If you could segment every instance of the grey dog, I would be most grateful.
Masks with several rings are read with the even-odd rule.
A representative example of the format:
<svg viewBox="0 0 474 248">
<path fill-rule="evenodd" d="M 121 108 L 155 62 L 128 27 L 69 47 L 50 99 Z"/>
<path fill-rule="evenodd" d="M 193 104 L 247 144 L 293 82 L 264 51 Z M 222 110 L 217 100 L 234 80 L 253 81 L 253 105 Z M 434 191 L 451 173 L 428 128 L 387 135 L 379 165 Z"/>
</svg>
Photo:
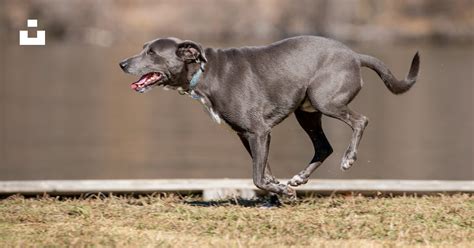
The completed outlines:
<svg viewBox="0 0 474 248">
<path fill-rule="evenodd" d="M 390 91 L 395 94 L 400 94 L 409 90 L 416 82 L 420 61 L 418 51 L 414 56 L 408 74 L 404 80 L 397 80 L 383 62 L 371 56 L 356 53 L 341 43 L 330 39 L 312 36 L 301 36 L 287 39 L 265 46 L 222 49 L 205 48 L 193 41 L 170 38 L 157 39 L 146 43 L 139 54 L 124 60 L 119 64 L 123 71 L 141 77 L 130 86 L 138 92 L 144 92 L 155 86 L 162 86 L 173 89 L 199 100 L 206 108 L 213 119 L 219 123 L 223 120 L 237 133 L 253 161 L 253 182 L 260 189 L 277 194 L 295 195 L 295 190 L 289 186 L 298 186 L 307 182 L 311 174 L 333 151 L 322 129 L 320 118 L 324 115 L 338 119 L 349 125 L 353 129 L 352 139 L 342 158 L 341 167 L 345 171 L 353 165 L 356 159 L 358 145 L 364 130 L 368 123 L 368 118 L 350 109 L 348 105 L 362 88 L 361 67 L 368 67 L 377 73 Z M 310 137 L 315 151 L 312 159 L 309 164 L 286 184 L 281 184 L 272 176 L 268 160 L 271 129 L 291 114 L 295 113 L 298 122 Z"/>
</svg>

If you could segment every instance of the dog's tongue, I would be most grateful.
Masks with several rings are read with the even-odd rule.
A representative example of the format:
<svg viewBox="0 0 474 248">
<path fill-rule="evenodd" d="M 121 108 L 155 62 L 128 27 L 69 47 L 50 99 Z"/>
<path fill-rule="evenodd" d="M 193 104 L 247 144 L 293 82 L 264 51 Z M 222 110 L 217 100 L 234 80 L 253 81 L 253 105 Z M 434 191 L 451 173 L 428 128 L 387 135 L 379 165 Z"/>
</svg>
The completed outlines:
<svg viewBox="0 0 474 248">
<path fill-rule="evenodd" d="M 136 90 L 139 86 L 144 84 L 146 80 L 150 77 L 150 74 L 145 74 L 147 75 L 143 75 L 139 80 L 135 82 L 130 85 L 131 89 Z"/>
</svg>

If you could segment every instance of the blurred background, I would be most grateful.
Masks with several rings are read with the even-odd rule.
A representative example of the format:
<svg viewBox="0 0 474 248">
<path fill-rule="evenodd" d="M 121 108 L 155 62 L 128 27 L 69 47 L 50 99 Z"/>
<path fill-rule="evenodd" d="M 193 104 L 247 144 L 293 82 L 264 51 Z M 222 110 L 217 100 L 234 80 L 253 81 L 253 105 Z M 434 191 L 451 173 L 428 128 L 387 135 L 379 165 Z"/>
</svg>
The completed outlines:
<svg viewBox="0 0 474 248">
<path fill-rule="evenodd" d="M 156 89 L 146 94 L 137 94 L 128 87 L 137 78 L 123 73 L 117 65 L 120 60 L 139 52 L 144 42 L 159 37 L 171 36 L 198 41 L 204 46 L 223 47 L 267 44 L 284 38 L 303 34 L 324 36 L 340 40 L 358 52 L 375 56 L 385 61 L 398 78 L 404 77 L 415 52 L 420 51 L 422 61 L 419 80 L 412 90 L 401 96 L 392 95 L 373 71 L 363 68 L 364 88 L 351 105 L 353 109 L 369 117 L 371 121 L 362 140 L 356 165 L 346 173 L 340 170 L 340 160 L 351 136 L 351 129 L 342 122 L 325 117 L 323 125 L 335 151 L 314 174 L 312 178 L 403 179 L 433 179 L 474 180 L 473 154 L 474 0 L 180 0 L 28 0 L 0 0 L 0 180 L 43 179 L 232 178 L 251 178 L 251 160 L 235 134 L 227 126 L 214 124 L 197 101 L 173 92 Z M 276 177 L 288 178 L 304 168 L 313 155 L 310 140 L 296 122 L 294 116 L 290 117 L 274 129 L 269 160 Z M 46 46 L 18 46 L 18 31 L 26 28 L 26 19 L 38 19 L 38 30 L 46 30 Z M 29 29 L 32 36 L 36 29 Z"/>
</svg>

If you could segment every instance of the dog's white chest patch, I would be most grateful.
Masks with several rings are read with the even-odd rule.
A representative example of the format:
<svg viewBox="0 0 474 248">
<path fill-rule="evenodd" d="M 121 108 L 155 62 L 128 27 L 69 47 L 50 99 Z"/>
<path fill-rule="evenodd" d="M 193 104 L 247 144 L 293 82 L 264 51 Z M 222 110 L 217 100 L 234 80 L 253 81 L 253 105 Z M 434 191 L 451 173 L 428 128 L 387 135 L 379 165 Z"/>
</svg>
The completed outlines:
<svg viewBox="0 0 474 248">
<path fill-rule="evenodd" d="M 214 111 L 214 109 L 206 104 L 205 99 L 201 97 L 200 100 L 200 101 L 209 114 L 212 120 L 216 122 L 217 124 L 221 124 L 222 121 L 218 113 Z"/>
<path fill-rule="evenodd" d="M 213 120 L 214 121 L 218 124 L 221 124 L 221 119 L 219 115 L 217 115 L 219 114 L 215 112 L 212 107 L 208 109 L 210 115 Z"/>
</svg>

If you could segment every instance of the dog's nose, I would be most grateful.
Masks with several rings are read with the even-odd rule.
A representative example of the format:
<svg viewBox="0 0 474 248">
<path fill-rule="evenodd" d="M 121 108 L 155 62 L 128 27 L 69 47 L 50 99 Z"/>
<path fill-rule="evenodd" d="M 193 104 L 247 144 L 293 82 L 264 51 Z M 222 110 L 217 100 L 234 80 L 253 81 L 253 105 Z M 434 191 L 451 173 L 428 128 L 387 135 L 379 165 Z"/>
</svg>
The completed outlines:
<svg viewBox="0 0 474 248">
<path fill-rule="evenodd" d="M 122 70 L 125 70 L 128 65 L 128 63 L 126 60 L 119 63 L 119 64 Z"/>
</svg>

